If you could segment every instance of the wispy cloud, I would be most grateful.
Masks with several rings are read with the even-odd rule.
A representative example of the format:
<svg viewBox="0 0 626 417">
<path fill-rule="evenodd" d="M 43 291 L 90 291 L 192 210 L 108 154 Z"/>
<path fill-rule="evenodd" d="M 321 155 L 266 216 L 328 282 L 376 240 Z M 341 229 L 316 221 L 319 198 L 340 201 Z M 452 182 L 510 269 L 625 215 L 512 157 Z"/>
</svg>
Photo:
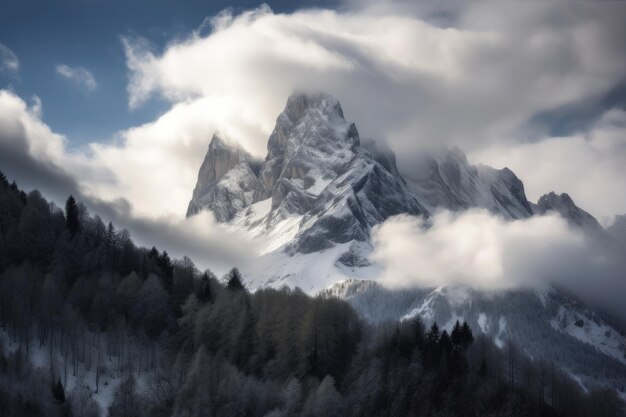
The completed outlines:
<svg viewBox="0 0 626 417">
<path fill-rule="evenodd" d="M 16 75 L 19 71 L 20 63 L 18 58 L 14 52 L 4 44 L 0 43 L 0 73 L 5 73 L 12 74 Z"/>
<path fill-rule="evenodd" d="M 63 64 L 56 65 L 56 71 L 60 76 L 73 82 L 73 83 L 89 92 L 94 91 L 97 87 L 97 83 L 92 73 L 88 70 L 81 66 L 71 67 L 67 65 Z"/>
</svg>

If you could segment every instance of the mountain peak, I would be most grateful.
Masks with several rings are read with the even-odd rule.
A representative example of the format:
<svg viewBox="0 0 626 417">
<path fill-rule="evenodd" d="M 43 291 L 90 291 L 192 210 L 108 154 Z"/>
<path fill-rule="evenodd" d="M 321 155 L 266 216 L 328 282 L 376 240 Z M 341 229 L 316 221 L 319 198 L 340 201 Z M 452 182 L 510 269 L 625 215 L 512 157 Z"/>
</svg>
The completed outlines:
<svg viewBox="0 0 626 417">
<path fill-rule="evenodd" d="M 298 120 L 308 111 L 312 109 L 326 115 L 336 115 L 343 119 L 344 116 L 342 108 L 338 100 L 331 95 L 323 92 L 313 93 L 295 92 L 289 96 L 283 113 L 287 115 L 294 122 Z"/>
<path fill-rule="evenodd" d="M 418 160 L 413 163 L 410 169 L 405 169 L 402 173 L 405 177 L 410 188 L 417 198 L 431 213 L 441 208 L 457 211 L 475 207 L 485 208 L 494 213 L 510 218 L 525 218 L 532 215 L 532 210 L 526 198 L 523 184 L 508 167 L 500 170 L 484 165 L 470 165 L 463 151 L 457 147 L 448 148 L 440 146 L 429 153 L 423 153 Z"/>
<path fill-rule="evenodd" d="M 187 210 L 187 218 L 204 209 L 212 210 L 216 218 L 220 221 L 228 221 L 234 216 L 236 212 L 246 207 L 252 203 L 253 195 L 258 186 L 258 181 L 250 165 L 251 158 L 240 146 L 227 143 L 217 134 L 213 134 L 207 153 L 199 171 L 197 183 Z"/>
<path fill-rule="evenodd" d="M 578 207 L 567 193 L 557 194 L 554 192 L 549 192 L 539 198 L 535 211 L 539 214 L 545 214 L 546 212 L 553 211 L 558 213 L 572 225 L 580 227 L 588 231 L 596 233 L 600 233 L 604 231 L 602 227 L 596 219 L 590 214 Z"/>
<path fill-rule="evenodd" d="M 218 133 L 214 133 L 209 144 L 209 151 L 214 150 L 220 148 L 228 148 L 232 147 L 227 144 L 221 137 Z"/>
</svg>

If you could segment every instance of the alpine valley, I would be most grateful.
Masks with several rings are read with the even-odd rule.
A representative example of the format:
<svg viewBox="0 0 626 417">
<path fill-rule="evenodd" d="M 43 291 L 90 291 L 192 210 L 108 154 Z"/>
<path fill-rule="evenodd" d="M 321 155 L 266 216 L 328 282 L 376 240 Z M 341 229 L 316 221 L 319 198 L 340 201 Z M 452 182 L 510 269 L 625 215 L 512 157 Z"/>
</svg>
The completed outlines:
<svg viewBox="0 0 626 417">
<path fill-rule="evenodd" d="M 249 236 L 262 238 L 265 245 L 254 271 L 243 271 L 248 288 L 296 286 L 309 294 L 335 295 L 349 302 L 365 319 L 374 324 L 390 320 L 405 320 L 419 315 L 427 325 L 435 321 L 450 331 L 456 320 L 465 321 L 474 329 L 488 336 L 502 349 L 510 340 L 531 358 L 544 358 L 556 363 L 585 389 L 596 383 L 615 388 L 626 399 L 626 340 L 624 324 L 603 310 L 583 301 L 566 288 L 549 284 L 519 289 L 483 291 L 457 284 L 432 288 L 390 289 L 377 282 L 383 268 L 372 258 L 371 230 L 394 215 L 405 214 L 428 219 L 441 209 L 459 213 L 469 209 L 483 209 L 509 222 L 556 212 L 605 251 L 619 252 L 624 250 L 624 218 L 619 218 L 611 229 L 605 230 L 594 217 L 577 206 L 569 195 L 550 192 L 534 203 L 527 200 L 522 181 L 510 170 L 470 164 L 460 148 L 442 149 L 424 154 L 408 169 L 398 169 L 394 152 L 380 141 L 361 139 L 356 126 L 345 119 L 340 103 L 331 95 L 298 93 L 290 96 L 268 140 L 266 158 L 261 162 L 217 133 L 212 137 L 187 212 L 188 217 L 209 209 L 218 221 Z"/>
</svg>

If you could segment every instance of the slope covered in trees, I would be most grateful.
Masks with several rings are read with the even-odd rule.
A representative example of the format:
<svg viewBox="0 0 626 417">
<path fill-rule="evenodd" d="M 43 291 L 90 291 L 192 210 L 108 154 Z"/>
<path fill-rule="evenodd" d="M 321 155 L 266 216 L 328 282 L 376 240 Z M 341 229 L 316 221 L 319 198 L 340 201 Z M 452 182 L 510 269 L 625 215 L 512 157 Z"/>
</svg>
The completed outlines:
<svg viewBox="0 0 626 417">
<path fill-rule="evenodd" d="M 427 328 L 418 320 L 371 325 L 360 318 L 348 304 L 330 296 L 309 297 L 297 289 L 263 289 L 250 294 L 236 268 L 219 281 L 210 271 L 200 272 L 189 259 L 171 260 L 165 251 L 135 247 L 128 233 L 89 215 L 85 207 L 70 197 L 64 211 L 46 201 L 37 191 L 26 194 L 0 174 L 0 416 L 336 416 L 571 416 L 622 415 L 621 403 L 612 391 L 600 390 L 585 393 L 553 364 L 529 360 L 511 344 L 501 350 L 460 322 L 449 332 L 430 322 Z"/>
</svg>

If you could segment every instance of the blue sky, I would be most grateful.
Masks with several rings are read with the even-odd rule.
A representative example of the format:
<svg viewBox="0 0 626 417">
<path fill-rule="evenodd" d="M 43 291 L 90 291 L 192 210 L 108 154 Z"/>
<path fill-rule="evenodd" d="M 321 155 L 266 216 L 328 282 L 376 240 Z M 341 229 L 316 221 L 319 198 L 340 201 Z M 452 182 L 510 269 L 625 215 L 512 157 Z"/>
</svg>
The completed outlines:
<svg viewBox="0 0 626 417">
<path fill-rule="evenodd" d="M 120 37 L 126 36 L 147 38 L 156 50 L 162 49 L 166 42 L 184 36 L 201 25 L 204 19 L 230 7 L 235 12 L 259 6 L 258 1 L 189 0 L 181 1 L 165 0 L 4 0 L 0 4 L 0 42 L 13 51 L 20 61 L 19 74 L 0 73 L 0 88 L 9 88 L 25 99 L 37 95 L 43 101 L 43 120 L 55 131 L 65 134 L 69 140 L 69 147 L 76 147 L 89 142 L 109 140 L 115 132 L 150 121 L 167 109 L 168 104 L 156 98 L 133 110 L 128 109 L 126 60 Z M 93 74 L 97 86 L 92 92 L 60 76 L 55 69 L 59 64 L 84 68 Z M 290 12 L 297 8 L 308 5 L 329 6 L 330 1 L 305 2 L 295 1 L 274 1 L 269 4 L 276 12 Z"/>
</svg>

